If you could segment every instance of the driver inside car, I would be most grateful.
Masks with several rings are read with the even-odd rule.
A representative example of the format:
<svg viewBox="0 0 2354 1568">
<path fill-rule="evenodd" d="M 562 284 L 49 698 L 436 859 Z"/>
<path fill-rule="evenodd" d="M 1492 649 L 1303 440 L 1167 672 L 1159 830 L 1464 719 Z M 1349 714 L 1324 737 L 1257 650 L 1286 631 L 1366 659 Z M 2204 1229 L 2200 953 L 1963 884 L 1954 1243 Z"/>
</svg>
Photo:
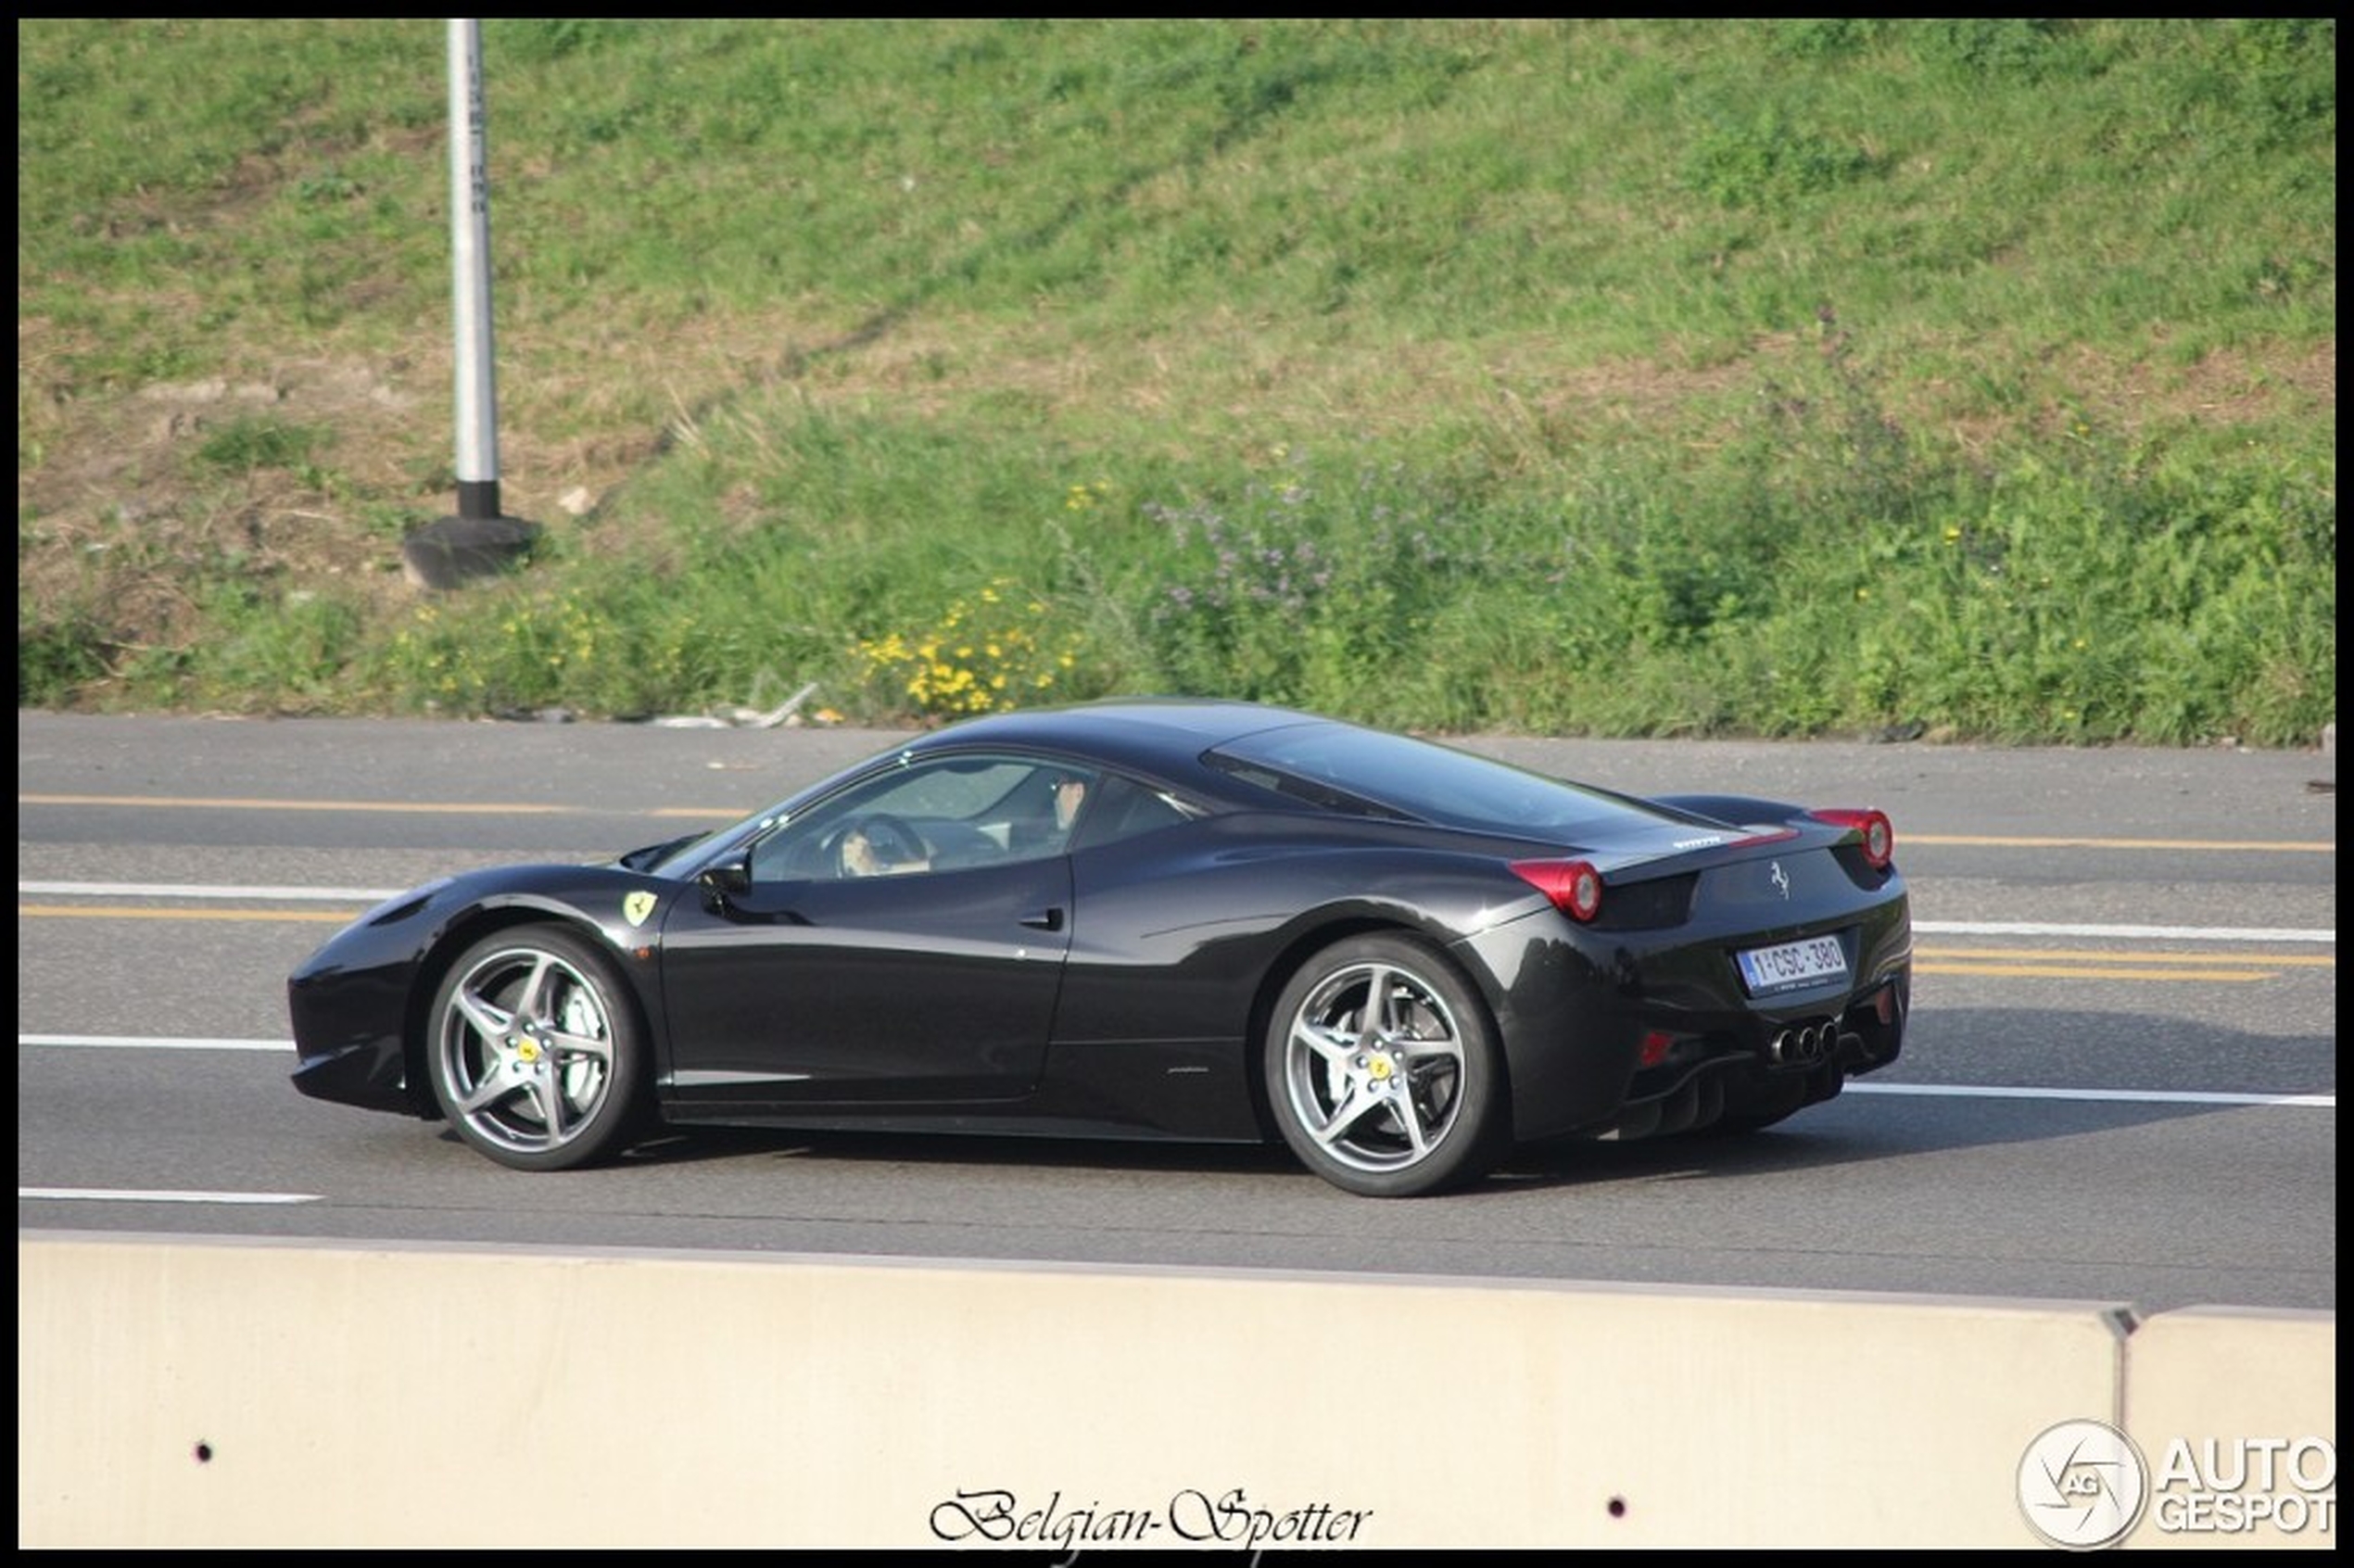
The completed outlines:
<svg viewBox="0 0 2354 1568">
<path fill-rule="evenodd" d="M 930 870 L 930 861 L 922 846 L 904 831 L 880 830 L 873 825 L 863 823 L 852 828 L 841 842 L 839 856 L 842 872 L 845 877 L 867 877 Z"/>
<path fill-rule="evenodd" d="M 1074 824 L 1086 795 L 1087 782 L 1083 778 L 1067 775 L 1056 779 L 1052 795 L 1056 832 L 1067 835 Z"/>
</svg>

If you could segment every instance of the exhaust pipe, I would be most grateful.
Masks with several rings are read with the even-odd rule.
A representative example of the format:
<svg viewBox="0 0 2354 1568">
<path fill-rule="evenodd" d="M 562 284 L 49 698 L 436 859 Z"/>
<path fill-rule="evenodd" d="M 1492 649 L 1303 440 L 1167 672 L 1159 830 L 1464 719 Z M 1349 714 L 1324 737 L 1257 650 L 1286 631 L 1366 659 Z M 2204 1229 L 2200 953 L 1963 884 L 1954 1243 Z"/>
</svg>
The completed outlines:
<svg viewBox="0 0 2354 1568">
<path fill-rule="evenodd" d="M 1769 1041 L 1768 1059 L 1776 1066 L 1812 1066 L 1820 1062 L 1838 1042 L 1836 1021 L 1826 1023 L 1809 1023 L 1780 1031 Z"/>
</svg>

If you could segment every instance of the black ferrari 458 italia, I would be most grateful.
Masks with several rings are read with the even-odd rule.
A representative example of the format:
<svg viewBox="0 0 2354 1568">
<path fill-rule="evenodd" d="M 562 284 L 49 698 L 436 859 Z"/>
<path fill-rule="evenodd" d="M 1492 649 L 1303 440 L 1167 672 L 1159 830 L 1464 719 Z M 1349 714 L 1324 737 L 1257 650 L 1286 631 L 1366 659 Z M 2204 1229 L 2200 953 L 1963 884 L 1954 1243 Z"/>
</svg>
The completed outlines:
<svg viewBox="0 0 2354 1568">
<path fill-rule="evenodd" d="M 300 1091 L 323 1099 L 449 1120 L 475 1149 L 519 1170 L 562 1170 L 613 1157 L 666 1124 L 953 1131 L 1285 1143 L 1311 1170 L 1360 1195 L 1417 1195 L 1478 1180 L 1524 1142 L 1764 1128 L 1897 1058 L 1908 1013 L 1911 945 L 1907 896 L 1884 815 L 1719 795 L 1639 798 L 1544 776 L 1435 742 L 1242 702 L 1136 700 L 991 715 L 924 734 L 722 830 L 590 864 L 476 870 L 393 898 L 328 941 L 288 981 Z"/>
</svg>

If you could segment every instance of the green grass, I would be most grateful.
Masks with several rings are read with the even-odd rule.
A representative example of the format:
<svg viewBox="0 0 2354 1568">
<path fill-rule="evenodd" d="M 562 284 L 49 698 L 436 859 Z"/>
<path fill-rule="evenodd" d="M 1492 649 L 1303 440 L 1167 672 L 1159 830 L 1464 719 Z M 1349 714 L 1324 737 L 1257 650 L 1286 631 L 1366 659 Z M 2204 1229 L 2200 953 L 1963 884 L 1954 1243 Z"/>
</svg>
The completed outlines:
<svg viewBox="0 0 2354 1568">
<path fill-rule="evenodd" d="M 1917 726 L 1951 737 L 2023 741 L 2304 744 L 2335 714 L 2335 24 L 2319 20 L 2186 21 L 489 21 L 484 42 L 504 504 L 549 528 L 532 564 L 508 578 L 422 599 L 399 575 L 399 536 L 451 508 L 446 39 L 441 21 L 19 21 L 19 703 L 47 707 L 462 714 L 561 704 L 598 716 L 701 709 L 818 682 L 828 709 L 875 723 L 1139 689 L 1249 695 L 1426 729 L 1801 737 Z"/>
</svg>

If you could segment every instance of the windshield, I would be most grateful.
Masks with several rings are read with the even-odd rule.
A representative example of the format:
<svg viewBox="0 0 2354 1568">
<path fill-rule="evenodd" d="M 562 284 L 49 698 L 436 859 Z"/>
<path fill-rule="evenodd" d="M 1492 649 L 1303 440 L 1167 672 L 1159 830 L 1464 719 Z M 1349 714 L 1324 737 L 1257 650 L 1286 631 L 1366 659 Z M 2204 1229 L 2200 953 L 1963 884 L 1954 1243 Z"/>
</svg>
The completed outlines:
<svg viewBox="0 0 2354 1568">
<path fill-rule="evenodd" d="M 1313 804 L 1360 815 L 1402 816 L 1435 824 L 1487 831 L 1576 839 L 1613 828 L 1692 820 L 1677 814 L 1430 741 L 1333 723 L 1315 723 L 1280 727 L 1242 738 L 1209 752 L 1204 761 L 1248 782 Z"/>
</svg>

